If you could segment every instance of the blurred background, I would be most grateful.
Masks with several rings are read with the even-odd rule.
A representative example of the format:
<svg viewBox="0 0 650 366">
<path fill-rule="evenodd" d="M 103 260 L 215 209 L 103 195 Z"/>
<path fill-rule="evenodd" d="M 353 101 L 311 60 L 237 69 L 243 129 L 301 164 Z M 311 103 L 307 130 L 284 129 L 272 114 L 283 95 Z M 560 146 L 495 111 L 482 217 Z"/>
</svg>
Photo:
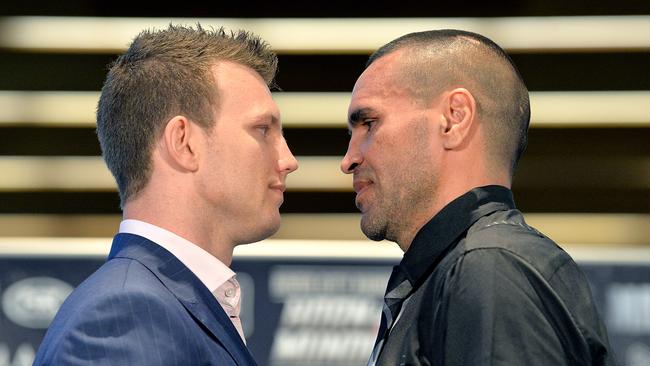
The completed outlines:
<svg viewBox="0 0 650 366">
<path fill-rule="evenodd" d="M 279 53 L 278 91 L 273 94 L 280 107 L 288 144 L 300 162 L 300 170 L 289 176 L 280 232 L 265 242 L 239 248 L 233 267 L 239 272 L 246 299 L 243 318 L 250 347 L 261 365 L 364 365 L 375 337 L 384 287 L 392 266 L 402 255 L 394 244 L 367 242 L 359 229 L 350 178 L 339 172 L 339 162 L 347 146 L 346 113 L 349 94 L 370 53 L 383 44 L 408 32 L 439 28 L 458 28 L 481 33 L 499 43 L 511 54 L 531 92 L 532 118 L 528 148 L 518 168 L 513 189 L 518 208 L 527 214 L 528 222 L 555 240 L 577 259 L 589 277 L 621 365 L 649 365 L 650 361 L 650 3 L 646 0 L 545 1 L 529 0 L 442 2 L 402 1 L 398 3 L 257 1 L 170 4 L 115 1 L 33 1 L 0 3 L 0 300 L 0 366 L 29 364 L 51 317 L 70 290 L 102 263 L 121 219 L 115 183 L 102 161 L 95 133 L 95 106 L 109 64 L 143 28 L 164 28 L 169 22 L 252 30 L 267 40 Z"/>
</svg>

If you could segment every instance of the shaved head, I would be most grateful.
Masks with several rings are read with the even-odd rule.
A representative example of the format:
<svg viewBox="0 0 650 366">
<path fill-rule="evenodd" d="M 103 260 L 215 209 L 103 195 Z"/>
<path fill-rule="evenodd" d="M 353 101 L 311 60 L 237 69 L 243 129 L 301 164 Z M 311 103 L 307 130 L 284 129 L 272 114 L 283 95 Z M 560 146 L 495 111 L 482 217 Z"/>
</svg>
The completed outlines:
<svg viewBox="0 0 650 366">
<path fill-rule="evenodd" d="M 477 112 L 487 136 L 486 150 L 489 160 L 508 170 L 512 177 L 517 163 L 527 144 L 527 133 L 530 117 L 530 109 L 528 91 L 520 75 L 511 59 L 497 44 L 485 37 L 474 33 L 456 30 L 437 30 L 407 34 L 383 46 L 370 57 L 367 66 L 386 55 L 396 52 L 402 53 L 402 70 L 395 80 L 417 100 L 423 103 L 430 103 L 432 99 L 447 90 L 461 87 L 470 91 L 477 102 Z"/>
</svg>

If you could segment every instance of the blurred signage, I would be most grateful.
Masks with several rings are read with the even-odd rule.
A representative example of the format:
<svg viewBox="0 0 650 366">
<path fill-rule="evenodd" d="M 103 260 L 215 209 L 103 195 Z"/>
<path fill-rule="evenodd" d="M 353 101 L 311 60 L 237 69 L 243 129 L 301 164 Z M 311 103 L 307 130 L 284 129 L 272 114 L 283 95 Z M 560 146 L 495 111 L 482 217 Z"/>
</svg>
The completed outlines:
<svg viewBox="0 0 650 366">
<path fill-rule="evenodd" d="M 258 257 L 236 259 L 233 265 L 242 287 L 244 299 L 241 316 L 249 347 L 261 366 L 350 366 L 365 365 L 376 335 L 385 285 L 395 260 L 353 260 L 283 259 Z M 72 289 L 104 262 L 100 257 L 86 258 L 0 257 L 0 366 L 14 366 L 31 365 L 36 350 L 56 310 Z M 626 366 L 646 366 L 650 357 L 650 264 L 594 263 L 580 263 L 592 285 L 595 298 L 607 324 L 611 342 L 620 364 Z"/>
<path fill-rule="evenodd" d="M 650 365 L 650 262 L 643 264 L 619 264 L 593 263 L 581 263 L 581 266 L 590 282 L 595 299 L 606 324 L 610 341 L 620 365 L 627 366 L 645 366 Z"/>
</svg>

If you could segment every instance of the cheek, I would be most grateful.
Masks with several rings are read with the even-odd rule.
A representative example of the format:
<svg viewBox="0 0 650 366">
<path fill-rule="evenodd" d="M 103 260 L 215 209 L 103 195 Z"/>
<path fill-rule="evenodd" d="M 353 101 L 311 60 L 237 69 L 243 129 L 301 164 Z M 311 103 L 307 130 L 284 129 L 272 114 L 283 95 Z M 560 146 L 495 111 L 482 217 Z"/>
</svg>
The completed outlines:
<svg viewBox="0 0 650 366">
<path fill-rule="evenodd" d="M 376 135 L 371 138 L 367 139 L 362 147 L 362 151 L 364 155 L 365 160 L 369 161 L 374 168 L 384 170 L 384 171 L 393 169 L 401 164 L 407 164 L 406 154 L 409 148 L 408 145 L 401 144 L 394 136 L 384 134 L 382 135 Z"/>
<path fill-rule="evenodd" d="M 369 150 L 370 162 L 380 181 L 380 186 L 384 186 L 387 189 L 401 189 L 406 184 L 412 184 L 412 182 L 407 183 L 417 176 L 428 173 L 431 158 L 426 137 L 418 135 L 414 133 L 408 134 L 398 134 L 388 137 L 380 136 Z"/>
<path fill-rule="evenodd" d="M 277 159 L 273 149 L 260 146 L 256 146 L 255 148 L 248 151 L 245 155 L 240 157 L 239 164 L 244 171 L 242 173 L 249 177 L 254 184 L 261 185 L 268 184 L 270 179 L 273 179 L 277 164 Z"/>
</svg>

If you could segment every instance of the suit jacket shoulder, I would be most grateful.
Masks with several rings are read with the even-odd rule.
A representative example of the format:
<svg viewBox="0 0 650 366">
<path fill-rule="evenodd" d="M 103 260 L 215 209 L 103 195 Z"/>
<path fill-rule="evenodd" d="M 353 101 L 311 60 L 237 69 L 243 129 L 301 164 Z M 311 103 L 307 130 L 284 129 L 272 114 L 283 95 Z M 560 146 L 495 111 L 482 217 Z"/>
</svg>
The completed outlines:
<svg viewBox="0 0 650 366">
<path fill-rule="evenodd" d="M 109 260 L 75 290 L 64 303 L 49 328 L 39 350 L 34 365 L 54 364 L 58 365 L 93 364 L 183 365 L 190 364 L 255 365 L 254 361 L 225 313 L 214 297 L 205 287 L 183 264 L 161 247 L 143 238 L 128 234 L 120 234 L 115 239 Z"/>
</svg>

